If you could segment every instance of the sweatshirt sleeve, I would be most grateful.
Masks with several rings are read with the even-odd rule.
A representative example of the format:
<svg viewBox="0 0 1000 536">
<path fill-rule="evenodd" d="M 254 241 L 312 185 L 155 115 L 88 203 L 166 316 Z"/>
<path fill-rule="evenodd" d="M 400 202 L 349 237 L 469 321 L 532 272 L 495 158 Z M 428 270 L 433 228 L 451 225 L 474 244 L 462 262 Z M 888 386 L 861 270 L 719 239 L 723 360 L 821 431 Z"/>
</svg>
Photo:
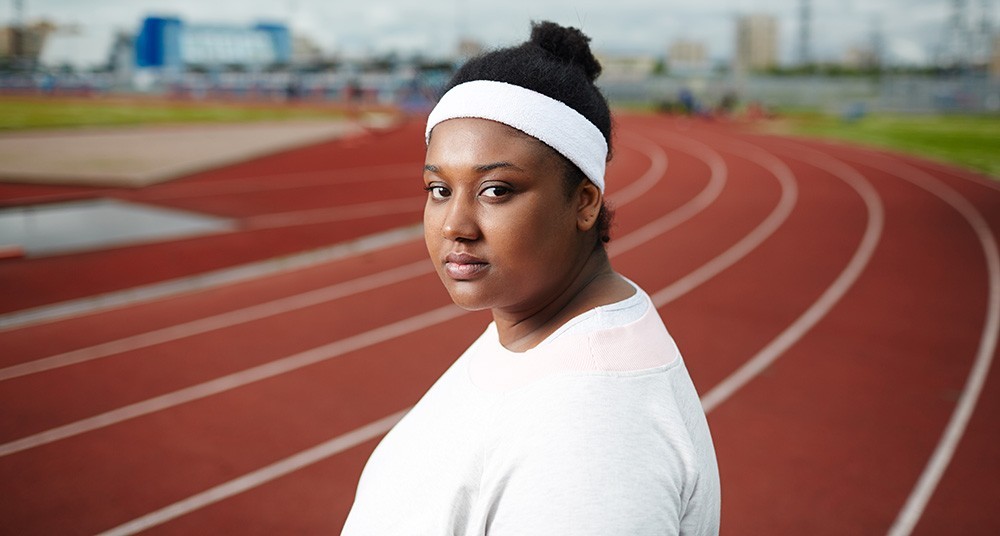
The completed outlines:
<svg viewBox="0 0 1000 536">
<path fill-rule="evenodd" d="M 510 404 L 496 424 L 497 448 L 488 455 L 483 491 L 490 502 L 486 532 L 491 536 L 525 536 L 558 534 L 572 536 L 682 534 L 682 528 L 692 524 L 683 518 L 698 484 L 699 474 L 697 459 L 684 420 L 668 393 L 662 392 L 663 383 L 617 378 L 568 378 Z"/>
</svg>

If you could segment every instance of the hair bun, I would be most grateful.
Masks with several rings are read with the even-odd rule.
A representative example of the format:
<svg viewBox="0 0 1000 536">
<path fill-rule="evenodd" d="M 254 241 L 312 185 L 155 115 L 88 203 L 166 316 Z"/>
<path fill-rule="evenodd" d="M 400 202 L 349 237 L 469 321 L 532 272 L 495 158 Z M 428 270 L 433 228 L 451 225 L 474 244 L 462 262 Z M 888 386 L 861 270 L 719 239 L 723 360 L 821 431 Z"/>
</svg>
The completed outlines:
<svg viewBox="0 0 1000 536">
<path fill-rule="evenodd" d="M 529 41 L 568 63 L 574 64 L 582 68 L 592 83 L 600 74 L 602 69 L 600 64 L 594 56 L 589 46 L 590 39 L 577 28 L 565 27 L 549 21 L 532 23 L 531 37 Z"/>
</svg>

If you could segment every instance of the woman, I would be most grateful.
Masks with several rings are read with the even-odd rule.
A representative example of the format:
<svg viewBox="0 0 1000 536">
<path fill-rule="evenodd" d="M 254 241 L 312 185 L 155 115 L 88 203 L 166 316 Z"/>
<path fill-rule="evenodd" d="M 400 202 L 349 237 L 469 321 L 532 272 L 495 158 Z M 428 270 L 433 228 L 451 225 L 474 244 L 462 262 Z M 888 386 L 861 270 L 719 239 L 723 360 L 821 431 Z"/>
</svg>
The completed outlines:
<svg viewBox="0 0 1000 536">
<path fill-rule="evenodd" d="M 459 69 L 428 121 L 424 180 L 428 195 L 424 218 L 426 247 L 446 288 L 457 305 L 470 310 L 491 309 L 494 321 L 378 446 L 365 468 L 343 535 L 578 535 L 717 534 L 719 511 L 719 483 L 714 451 L 703 410 L 678 351 L 646 293 L 612 270 L 605 248 L 611 216 L 604 203 L 604 171 L 612 138 L 608 104 L 593 83 L 601 70 L 582 32 L 550 23 L 534 24 L 530 42 L 475 58 Z"/>
</svg>

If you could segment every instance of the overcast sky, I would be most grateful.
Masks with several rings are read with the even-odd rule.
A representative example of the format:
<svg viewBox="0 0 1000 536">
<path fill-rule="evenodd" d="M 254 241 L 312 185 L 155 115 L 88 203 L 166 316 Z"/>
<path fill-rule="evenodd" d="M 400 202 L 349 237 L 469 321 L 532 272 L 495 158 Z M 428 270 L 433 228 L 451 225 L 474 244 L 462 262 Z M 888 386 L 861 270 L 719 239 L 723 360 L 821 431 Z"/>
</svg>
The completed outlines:
<svg viewBox="0 0 1000 536">
<path fill-rule="evenodd" d="M 419 50 L 435 56 L 453 51 L 459 32 L 465 32 L 489 46 L 504 45 L 522 41 L 527 35 L 529 21 L 546 19 L 579 27 L 591 36 L 594 49 L 609 52 L 643 52 L 661 56 L 675 39 L 693 39 L 705 42 L 713 58 L 729 58 L 733 48 L 733 19 L 737 14 L 768 13 L 778 17 L 780 26 L 779 44 L 784 61 L 794 60 L 797 41 L 799 0 L 499 0 L 235 0 L 24 0 L 26 21 L 48 18 L 58 23 L 77 23 L 84 32 L 60 53 L 76 64 L 104 59 L 111 34 L 116 30 L 136 31 L 143 17 L 150 14 L 178 15 L 187 23 L 250 23 L 261 20 L 288 22 L 294 31 L 311 37 L 325 52 L 382 52 L 393 50 L 408 54 Z M 839 59 L 847 47 L 869 43 L 874 29 L 880 26 L 890 62 L 921 62 L 929 58 L 942 37 L 951 0 L 813 0 L 812 49 L 817 59 Z M 0 21 L 7 24 L 13 20 L 13 0 L 0 0 Z M 980 20 L 983 0 L 970 0 L 969 19 Z M 989 15 L 994 22 L 997 0 L 986 0 L 993 5 Z"/>
</svg>

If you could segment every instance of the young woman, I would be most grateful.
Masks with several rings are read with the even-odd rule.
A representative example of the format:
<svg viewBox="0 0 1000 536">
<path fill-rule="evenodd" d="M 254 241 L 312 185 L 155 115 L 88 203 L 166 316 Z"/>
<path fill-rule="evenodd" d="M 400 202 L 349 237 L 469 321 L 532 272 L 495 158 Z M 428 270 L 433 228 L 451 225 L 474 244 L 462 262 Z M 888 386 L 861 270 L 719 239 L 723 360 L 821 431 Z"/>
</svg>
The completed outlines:
<svg viewBox="0 0 1000 536">
<path fill-rule="evenodd" d="M 428 121 L 424 180 L 428 195 L 424 218 L 426 247 L 440 277 L 455 303 L 469 310 L 491 309 L 494 321 L 378 446 L 365 468 L 343 535 L 615 535 L 718 534 L 720 491 L 715 453 L 703 410 L 680 355 L 647 294 L 613 270 L 604 248 L 611 216 L 604 203 L 604 172 L 611 141 L 611 119 L 606 101 L 593 83 L 601 70 L 582 32 L 550 23 L 534 24 L 531 39 L 520 46 L 494 51 L 469 61 L 458 71 Z"/>
</svg>

